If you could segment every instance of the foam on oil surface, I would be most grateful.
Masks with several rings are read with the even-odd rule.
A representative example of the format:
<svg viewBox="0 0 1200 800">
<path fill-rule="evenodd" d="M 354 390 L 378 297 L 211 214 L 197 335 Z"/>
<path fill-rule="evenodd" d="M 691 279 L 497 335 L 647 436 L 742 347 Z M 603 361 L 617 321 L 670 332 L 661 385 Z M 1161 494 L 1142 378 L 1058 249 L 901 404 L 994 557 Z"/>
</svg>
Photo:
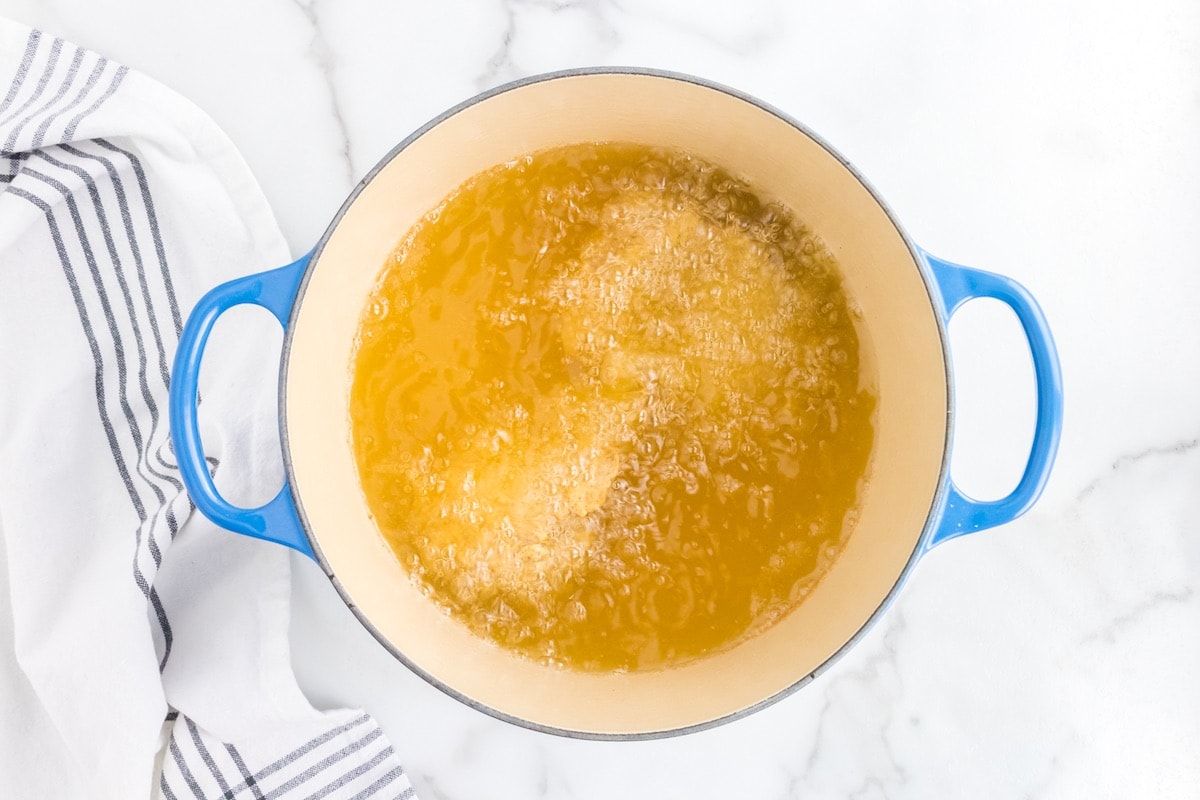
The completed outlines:
<svg viewBox="0 0 1200 800">
<path fill-rule="evenodd" d="M 351 394 L 352 431 L 360 476 L 372 514 L 393 550 L 426 592 L 477 632 L 535 658 L 587 669 L 653 668 L 723 648 L 776 620 L 800 602 L 838 553 L 851 529 L 873 438 L 871 380 L 859 374 L 858 339 L 833 256 L 785 208 L 759 200 L 747 186 L 716 167 L 678 151 L 628 145 L 586 144 L 551 150 L 498 166 L 464 184 L 409 232 L 394 252 L 363 315 Z"/>
</svg>

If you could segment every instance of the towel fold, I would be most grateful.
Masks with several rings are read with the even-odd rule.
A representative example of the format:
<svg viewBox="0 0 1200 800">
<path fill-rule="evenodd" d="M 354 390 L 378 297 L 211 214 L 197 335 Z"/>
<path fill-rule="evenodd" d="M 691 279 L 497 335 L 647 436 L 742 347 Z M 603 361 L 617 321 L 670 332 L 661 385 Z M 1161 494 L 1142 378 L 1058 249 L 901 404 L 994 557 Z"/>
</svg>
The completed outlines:
<svg viewBox="0 0 1200 800">
<path fill-rule="evenodd" d="M 49 35 L 0 19 L 0 780 L 5 798 L 309 798 L 412 797 L 411 787 L 380 727 L 360 710 L 318 712 L 302 696 L 291 670 L 287 640 L 291 567 L 286 549 L 221 531 L 195 512 L 179 480 L 166 424 L 169 371 L 183 319 L 201 293 L 225 280 L 292 260 L 270 210 L 241 157 L 212 121 L 189 102 L 135 71 Z M 200 381 L 202 434 L 218 488 L 236 503 L 267 499 L 282 481 L 273 400 L 280 334 L 261 317 L 231 312 L 214 333 Z"/>
</svg>

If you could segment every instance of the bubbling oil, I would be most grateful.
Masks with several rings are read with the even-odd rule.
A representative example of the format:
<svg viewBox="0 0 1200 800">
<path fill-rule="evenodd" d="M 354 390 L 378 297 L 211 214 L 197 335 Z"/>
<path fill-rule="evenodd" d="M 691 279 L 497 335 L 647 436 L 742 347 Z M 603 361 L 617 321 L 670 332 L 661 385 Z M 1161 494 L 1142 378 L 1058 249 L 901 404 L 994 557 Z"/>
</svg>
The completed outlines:
<svg viewBox="0 0 1200 800">
<path fill-rule="evenodd" d="M 497 166 L 467 181 L 413 227 L 392 253 L 362 315 L 350 397 L 353 447 L 368 506 L 389 546 L 425 593 L 482 636 L 537 660 L 588 670 L 646 669 L 674 664 L 731 646 L 783 617 L 811 591 L 850 536 L 873 441 L 874 382 L 860 372 L 858 337 L 837 264 L 824 245 L 781 205 L 761 200 L 743 180 L 679 150 L 607 143 L 562 146 Z"/>
</svg>

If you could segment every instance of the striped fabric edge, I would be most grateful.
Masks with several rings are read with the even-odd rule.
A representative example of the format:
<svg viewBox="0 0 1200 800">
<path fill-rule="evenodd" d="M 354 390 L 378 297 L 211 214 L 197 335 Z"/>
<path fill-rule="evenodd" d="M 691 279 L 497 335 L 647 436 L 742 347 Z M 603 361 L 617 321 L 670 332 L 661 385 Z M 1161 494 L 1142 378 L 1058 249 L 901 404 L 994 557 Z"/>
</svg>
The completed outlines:
<svg viewBox="0 0 1200 800">
<path fill-rule="evenodd" d="M 25 50 L 0 105 L 0 156 L 7 157 L 36 150 L 45 145 L 72 141 L 80 124 L 103 105 L 117 90 L 128 72 L 127 68 L 106 59 L 93 52 L 35 30 L 30 32 Z"/>
<path fill-rule="evenodd" d="M 299 744 L 279 746 L 282 754 L 252 772 L 237 746 L 214 738 L 181 713 L 174 722 L 158 786 L 159 797 L 168 800 L 281 800 L 362 800 L 366 798 L 384 798 L 388 800 L 412 800 L 416 793 L 378 724 L 365 712 L 348 722 L 339 724 Z M 257 742 L 254 750 L 261 752 L 263 748 Z"/>
<path fill-rule="evenodd" d="M 35 30 L 29 33 L 22 58 L 0 103 L 0 152 L 8 171 L 0 170 L 0 194 L 28 204 L 43 216 L 93 364 L 97 413 L 117 471 L 138 521 L 132 533 L 131 577 L 151 608 L 162 670 L 170 657 L 173 637 L 169 620 L 153 582 L 166 547 L 194 508 L 177 475 L 165 417 L 170 356 L 183 324 L 145 168 L 137 154 L 104 138 L 70 142 L 79 126 L 117 91 L 128 70 L 95 54 Z"/>
<path fill-rule="evenodd" d="M 104 138 L 73 140 L 82 123 L 118 91 L 127 69 L 61 40 L 31 30 L 19 66 L 0 102 L 0 194 L 27 206 L 43 218 L 93 366 L 97 414 L 117 472 L 138 522 L 133 532 L 131 576 L 152 610 L 163 669 L 171 654 L 172 627 L 153 583 L 167 546 L 194 508 L 180 481 L 170 446 L 164 410 L 169 386 L 169 356 L 182 329 L 182 320 L 146 170 L 136 153 Z M 379 726 L 365 714 L 299 744 L 285 745 L 264 765 L 248 762 L 239 746 L 213 738 L 180 712 L 168 714 L 171 732 L 158 789 L 164 798 L 340 799 L 415 797 L 410 783 Z"/>
</svg>

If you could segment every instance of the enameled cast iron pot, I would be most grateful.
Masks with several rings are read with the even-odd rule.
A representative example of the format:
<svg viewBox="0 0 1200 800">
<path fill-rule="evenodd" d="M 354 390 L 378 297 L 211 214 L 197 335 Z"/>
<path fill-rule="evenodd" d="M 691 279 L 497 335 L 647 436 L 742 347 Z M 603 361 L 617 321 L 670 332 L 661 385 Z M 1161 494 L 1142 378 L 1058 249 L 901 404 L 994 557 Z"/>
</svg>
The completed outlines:
<svg viewBox="0 0 1200 800">
<path fill-rule="evenodd" d="M 912 243 L 876 194 L 843 158 L 800 124 L 752 98 L 691 77 L 638 70 L 583 70 L 533 77 L 481 95 L 443 114 L 397 146 L 355 189 L 312 252 L 290 265 L 226 283 L 204 297 L 191 314 L 179 344 L 171 390 L 171 428 L 182 475 L 198 509 L 225 528 L 292 547 L 318 562 L 357 617 L 397 658 L 445 692 L 489 714 L 538 730 L 591 738 L 651 737 L 691 731 L 745 714 L 807 684 L 878 619 L 920 557 L 942 541 L 1010 521 L 1026 511 L 1042 491 L 1056 453 L 1061 423 L 1061 379 L 1054 343 L 1040 310 L 1026 290 L 1007 278 L 938 261 Z M 360 312 L 389 252 L 415 221 L 468 178 L 498 163 L 544 148 L 585 141 L 620 141 L 679 147 L 744 176 L 763 193 L 781 201 L 823 239 L 842 265 L 846 292 L 863 311 L 859 333 L 863 358 L 877 371 L 876 439 L 859 522 L 841 556 L 803 604 L 778 624 L 736 648 L 679 667 L 646 673 L 592 674 L 541 666 L 516 657 L 476 636 L 436 608 L 414 585 L 375 529 L 359 484 L 350 442 L 348 409 L 351 355 Z M 958 492 L 949 475 L 954 408 L 946 322 L 963 302 L 980 296 L 999 299 L 1015 311 L 1028 340 L 1036 375 L 1037 421 L 1029 460 L 1018 486 L 999 502 L 977 502 Z M 285 328 L 278 401 L 287 483 L 270 503 L 254 510 L 234 507 L 219 496 L 206 467 L 197 424 L 197 380 L 202 353 L 212 325 L 226 309 L 247 302 L 268 308 Z"/>
</svg>

